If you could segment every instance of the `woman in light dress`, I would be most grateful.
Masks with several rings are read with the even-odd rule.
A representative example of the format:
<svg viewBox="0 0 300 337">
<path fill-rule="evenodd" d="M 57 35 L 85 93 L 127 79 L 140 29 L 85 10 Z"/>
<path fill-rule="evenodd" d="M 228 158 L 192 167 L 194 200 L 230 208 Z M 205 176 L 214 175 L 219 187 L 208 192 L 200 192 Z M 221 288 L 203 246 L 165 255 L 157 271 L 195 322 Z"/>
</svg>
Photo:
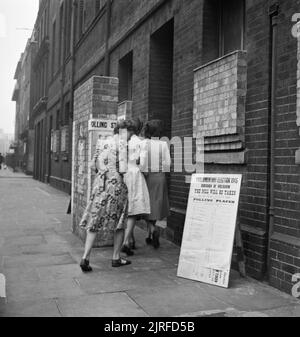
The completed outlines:
<svg viewBox="0 0 300 337">
<path fill-rule="evenodd" d="M 170 211 L 166 173 L 170 173 L 171 160 L 169 148 L 167 142 L 159 140 L 162 136 L 163 130 L 163 122 L 160 120 L 152 120 L 147 122 L 144 128 L 146 147 L 147 150 L 143 152 L 148 158 L 142 157 L 142 171 L 149 171 L 146 175 L 146 180 L 150 197 L 150 201 L 151 213 L 147 216 L 148 228 L 148 238 L 145 240 L 148 245 L 152 244 L 155 249 L 159 248 L 160 244 L 159 239 L 160 234 L 159 229 L 156 225 L 157 221 L 162 221 L 167 219 L 170 215 Z"/>
<path fill-rule="evenodd" d="M 112 263 L 112 267 L 123 267 L 132 263 L 120 257 L 120 253 L 124 237 L 124 232 L 126 228 L 128 211 L 128 190 L 124 180 L 124 174 L 126 170 L 127 145 L 117 133 L 114 136 L 100 142 L 98 142 L 94 162 L 98 172 L 94 183 L 90 201 L 81 220 L 80 227 L 86 230 L 87 234 L 84 254 L 80 264 L 80 266 L 83 272 L 91 272 L 92 269 L 89 263 L 91 253 L 97 234 L 101 230 L 108 231 L 114 233 L 114 247 Z M 132 123 L 125 122 L 118 126 L 122 130 L 127 130 L 127 140 L 131 138 L 132 134 Z M 119 156 L 120 152 L 125 154 L 125 156 Z"/>
<path fill-rule="evenodd" d="M 128 143 L 128 169 L 124 178 L 128 189 L 128 219 L 122 251 L 129 256 L 135 255 L 131 248 L 135 249 L 134 230 L 137 219 L 143 216 L 150 214 L 150 199 L 146 181 L 144 175 L 141 171 L 140 167 L 141 155 L 143 151 L 143 140 L 138 136 L 142 127 L 140 120 L 136 119 L 133 124 L 129 129 L 133 134 Z"/>
</svg>

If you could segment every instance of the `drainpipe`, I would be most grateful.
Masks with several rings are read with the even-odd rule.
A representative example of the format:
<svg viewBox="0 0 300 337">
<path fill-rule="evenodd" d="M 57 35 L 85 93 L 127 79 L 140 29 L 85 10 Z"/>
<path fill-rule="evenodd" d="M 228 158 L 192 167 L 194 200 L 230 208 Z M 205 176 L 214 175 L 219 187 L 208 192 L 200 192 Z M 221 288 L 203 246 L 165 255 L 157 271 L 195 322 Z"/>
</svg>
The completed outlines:
<svg viewBox="0 0 300 337">
<path fill-rule="evenodd" d="M 74 89 L 75 69 L 75 45 L 76 33 L 75 35 L 76 29 L 76 17 L 77 5 L 77 1 L 73 0 L 72 6 L 73 6 L 72 12 L 71 39 L 71 81 L 70 92 L 71 92 L 70 107 L 72 112 L 71 116 L 73 121 L 73 114 L 74 94 Z"/>
<path fill-rule="evenodd" d="M 60 55 L 61 59 L 59 61 L 61 65 L 61 96 L 60 101 L 61 99 L 60 106 L 60 129 L 61 131 L 62 122 L 63 122 L 61 117 L 62 117 L 64 110 L 64 92 L 65 80 L 66 58 L 65 60 L 66 55 L 65 51 L 66 43 L 66 39 L 65 34 L 66 30 L 65 23 L 62 25 L 62 42 L 59 38 L 59 43 L 63 42 L 61 47 L 60 45 L 61 50 L 61 54 Z M 60 160 L 60 178 L 62 178 L 63 174 L 63 168 L 64 164 Z M 66 6 L 66 3 L 64 3 L 64 6 Z M 61 132 L 60 135 L 61 137 Z"/>
<path fill-rule="evenodd" d="M 275 197 L 274 193 L 275 189 L 275 144 L 276 140 L 275 136 L 276 126 L 276 92 L 277 84 L 276 86 L 277 74 L 277 43 L 278 21 L 278 11 L 279 7 L 276 2 L 274 5 L 270 7 L 270 11 L 269 11 L 271 23 L 271 77 L 270 84 L 271 82 L 270 95 L 270 115 L 269 119 L 270 123 L 269 132 L 270 132 L 269 141 L 270 146 L 269 153 L 269 200 L 268 223 L 268 245 L 267 270 L 269 270 L 270 260 L 270 250 L 271 238 L 274 231 L 274 221 L 275 211 L 274 213 L 275 205 Z"/>
<path fill-rule="evenodd" d="M 77 0 L 73 0 L 72 3 L 72 8 L 71 29 L 71 69 L 70 90 L 70 117 L 69 121 L 71 122 L 71 125 L 69 125 L 69 133 L 71 134 L 73 131 L 74 109 L 74 97 L 75 75 L 75 59 L 76 31 L 76 16 L 78 4 Z M 73 140 L 71 142 L 69 145 L 69 150 L 71 150 L 69 154 L 71 165 L 73 165 L 73 158 L 72 160 L 73 151 L 72 147 L 74 134 L 71 135 L 73 136 L 68 138 Z M 72 181 L 73 177 L 71 172 L 71 182 L 70 195 L 72 195 Z M 72 173 L 72 168 L 71 171 Z"/>
<path fill-rule="evenodd" d="M 110 59 L 109 44 L 109 40 L 111 28 L 111 12 L 112 0 L 107 0 L 106 17 L 106 31 L 105 50 L 105 55 L 104 74 L 106 76 L 110 76 Z"/>
</svg>

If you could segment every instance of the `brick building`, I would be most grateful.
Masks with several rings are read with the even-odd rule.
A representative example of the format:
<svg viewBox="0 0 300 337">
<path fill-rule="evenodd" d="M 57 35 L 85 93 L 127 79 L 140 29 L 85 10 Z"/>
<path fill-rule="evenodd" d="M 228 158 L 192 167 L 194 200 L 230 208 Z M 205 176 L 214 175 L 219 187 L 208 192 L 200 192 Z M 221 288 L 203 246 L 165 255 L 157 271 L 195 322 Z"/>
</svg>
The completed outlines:
<svg viewBox="0 0 300 337">
<path fill-rule="evenodd" d="M 93 76 L 108 76 L 119 78 L 119 113 L 139 117 L 143 120 L 158 118 L 164 119 L 167 137 L 205 137 L 205 171 L 210 172 L 243 174 L 239 216 L 242 228 L 249 275 L 262 279 L 267 278 L 272 285 L 287 292 L 291 291 L 293 274 L 300 271 L 300 154 L 299 119 L 297 93 L 300 88 L 297 58 L 300 54 L 297 38 L 292 35 L 292 17 L 300 7 L 300 0 L 271 1 L 261 0 L 244 1 L 240 0 L 131 0 L 113 1 L 97 0 L 53 1 L 42 0 L 35 28 L 39 45 L 35 62 L 35 128 L 36 140 L 35 177 L 69 192 L 71 184 L 71 145 L 74 92 Z M 181 242 L 190 178 L 188 172 L 176 173 L 170 174 L 170 194 L 172 210 L 166 235 L 177 244 Z"/>
<path fill-rule="evenodd" d="M 34 150 L 34 133 L 33 126 L 31 122 L 32 112 L 32 71 L 33 55 L 35 46 L 31 38 L 27 42 L 25 50 L 21 55 L 16 69 L 14 78 L 16 82 L 13 94 L 12 100 L 16 102 L 15 129 L 14 142 L 15 160 L 15 164 L 17 168 L 22 170 L 28 174 L 33 174 Z"/>
</svg>

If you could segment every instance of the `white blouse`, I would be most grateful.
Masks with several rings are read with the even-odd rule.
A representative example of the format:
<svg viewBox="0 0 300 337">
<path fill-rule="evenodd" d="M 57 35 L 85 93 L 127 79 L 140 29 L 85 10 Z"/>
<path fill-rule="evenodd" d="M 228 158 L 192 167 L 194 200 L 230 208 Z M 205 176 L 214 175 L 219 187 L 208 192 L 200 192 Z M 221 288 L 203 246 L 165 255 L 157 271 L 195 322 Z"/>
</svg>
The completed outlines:
<svg viewBox="0 0 300 337">
<path fill-rule="evenodd" d="M 168 143 L 160 140 L 146 139 L 141 142 L 140 149 L 140 167 L 141 171 L 147 173 L 147 172 L 152 173 L 169 173 L 171 168 L 171 158 Z"/>
</svg>

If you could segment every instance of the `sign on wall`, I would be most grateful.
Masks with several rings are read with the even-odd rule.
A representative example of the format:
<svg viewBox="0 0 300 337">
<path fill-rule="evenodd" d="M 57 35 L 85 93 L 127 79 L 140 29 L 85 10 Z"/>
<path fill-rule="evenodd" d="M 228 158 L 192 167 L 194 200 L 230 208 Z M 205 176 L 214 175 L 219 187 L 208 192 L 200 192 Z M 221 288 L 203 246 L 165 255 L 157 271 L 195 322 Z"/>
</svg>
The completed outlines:
<svg viewBox="0 0 300 337">
<path fill-rule="evenodd" d="M 61 152 L 68 152 L 68 126 L 61 128 Z"/>
<path fill-rule="evenodd" d="M 228 288 L 236 224 L 242 175 L 194 174 L 192 178 L 187 211 L 180 257 L 177 276 L 227 288 Z"/>
<path fill-rule="evenodd" d="M 51 142 L 51 146 L 52 150 L 53 153 L 57 153 L 59 152 L 60 136 L 60 130 L 56 130 L 52 132 L 54 133 L 52 134 L 51 135 L 52 138 Z"/>
<path fill-rule="evenodd" d="M 118 121 L 125 120 L 126 120 L 127 117 L 131 117 L 132 113 L 132 101 L 124 101 L 118 105 Z"/>
<path fill-rule="evenodd" d="M 98 131 L 104 134 L 109 133 L 107 134 L 112 134 L 114 130 L 117 125 L 117 121 L 115 120 L 96 119 L 90 119 L 88 125 L 88 131 Z"/>
</svg>

